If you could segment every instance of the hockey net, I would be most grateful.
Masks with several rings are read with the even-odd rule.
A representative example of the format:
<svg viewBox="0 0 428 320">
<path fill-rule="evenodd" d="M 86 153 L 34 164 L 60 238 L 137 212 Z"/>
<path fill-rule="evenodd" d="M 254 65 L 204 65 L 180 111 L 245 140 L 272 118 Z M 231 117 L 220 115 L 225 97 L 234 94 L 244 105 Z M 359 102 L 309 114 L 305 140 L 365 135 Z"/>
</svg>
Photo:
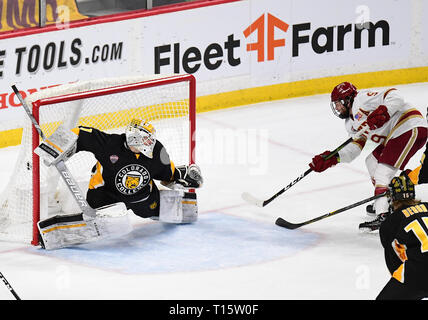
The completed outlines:
<svg viewBox="0 0 428 320">
<path fill-rule="evenodd" d="M 165 147 L 174 163 L 178 165 L 194 163 L 195 103 L 195 79 L 191 74 L 166 77 L 140 77 L 105 79 L 71 83 L 43 90 L 29 95 L 26 100 L 45 135 L 50 136 L 60 124 L 70 129 L 81 125 L 92 127 L 111 133 L 123 133 L 126 126 L 134 118 L 150 120 L 155 127 L 157 138 Z M 67 214 L 76 213 L 80 211 L 55 168 L 48 168 L 40 162 L 39 158 L 33 151 L 41 141 L 29 119 L 25 119 L 19 156 L 10 180 L 0 199 L 0 240 L 38 244 L 37 222 L 54 214 Z M 90 152 L 78 152 L 65 163 L 85 194 L 87 190 L 92 168 L 97 161 Z"/>
</svg>

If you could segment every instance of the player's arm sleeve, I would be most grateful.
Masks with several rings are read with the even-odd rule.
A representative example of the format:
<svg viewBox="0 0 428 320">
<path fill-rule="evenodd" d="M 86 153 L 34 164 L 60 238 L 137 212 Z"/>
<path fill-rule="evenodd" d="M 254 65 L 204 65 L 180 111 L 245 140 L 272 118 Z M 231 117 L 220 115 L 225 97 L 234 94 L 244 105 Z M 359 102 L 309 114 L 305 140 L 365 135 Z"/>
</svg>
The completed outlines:
<svg viewBox="0 0 428 320">
<path fill-rule="evenodd" d="M 387 90 L 384 94 L 384 104 L 387 108 L 389 115 L 391 116 L 401 109 L 405 104 L 405 103 L 403 99 L 397 92 L 397 90 L 393 89 L 389 89 L 391 90 Z"/>
<path fill-rule="evenodd" d="M 353 137 L 353 141 L 347 145 L 338 152 L 339 162 L 344 163 L 350 163 L 360 155 L 362 150 L 364 147 L 367 140 L 367 137 L 364 135 L 354 138 L 354 135 L 358 132 L 354 127 L 361 128 L 361 121 L 352 121 L 348 118 L 345 122 L 345 128 L 348 133 L 350 137 Z"/>
<path fill-rule="evenodd" d="M 155 172 L 151 174 L 153 174 L 154 179 L 166 182 L 170 182 L 173 180 L 175 169 L 174 163 L 170 160 L 170 156 L 164 146 L 158 141 L 157 141 L 153 152 L 154 156 L 154 160 L 157 163 Z"/>
<path fill-rule="evenodd" d="M 78 134 L 77 144 L 77 148 L 76 152 L 81 151 L 87 151 L 93 153 L 95 156 L 103 151 L 108 140 L 108 134 L 105 133 L 94 128 L 81 126 L 72 130 Z"/>
<path fill-rule="evenodd" d="M 341 163 L 347 163 L 351 162 L 360 155 L 362 150 L 364 147 L 366 142 L 366 138 L 365 137 L 362 137 L 355 139 L 350 143 L 340 150 L 338 154 Z"/>
<path fill-rule="evenodd" d="M 428 149 L 428 143 L 427 146 L 422 156 L 421 161 L 420 160 L 421 165 L 416 168 L 409 173 L 409 176 L 414 184 L 424 184 L 428 183 L 428 161 L 426 156 Z"/>
</svg>

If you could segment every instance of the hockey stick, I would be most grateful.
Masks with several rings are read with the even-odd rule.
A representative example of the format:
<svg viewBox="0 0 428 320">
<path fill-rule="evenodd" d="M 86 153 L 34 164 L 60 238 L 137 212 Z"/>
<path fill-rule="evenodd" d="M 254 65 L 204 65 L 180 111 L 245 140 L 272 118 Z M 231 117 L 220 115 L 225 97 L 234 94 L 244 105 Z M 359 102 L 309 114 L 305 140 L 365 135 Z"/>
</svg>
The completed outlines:
<svg viewBox="0 0 428 320">
<path fill-rule="evenodd" d="M 75 180 L 66 166 L 64 161 L 60 159 L 55 165 L 55 166 L 68 188 L 72 194 L 83 214 L 90 217 L 96 217 L 96 210 L 89 206 L 80 188 Z M 15 85 L 12 85 L 12 88 L 18 98 L 31 121 L 41 138 L 45 141 L 46 137 L 40 127 L 38 122 L 34 117 L 29 107 L 26 102 L 21 95 L 19 91 Z"/>
<path fill-rule="evenodd" d="M 258 199 L 247 192 L 242 193 L 242 198 L 249 203 L 255 205 L 259 207 L 263 207 L 271 202 L 280 195 L 286 191 L 300 181 L 310 173 L 314 170 L 310 168 L 302 174 L 285 187 L 271 197 L 265 200 Z M 340 150 L 353 141 L 356 138 L 350 138 L 343 143 L 328 155 L 324 160 L 327 160 L 336 155 Z M 361 129 L 356 136 L 357 136 L 363 132 Z"/>
<path fill-rule="evenodd" d="M 21 300 L 17 293 L 15 291 L 7 280 L 4 275 L 0 272 L 0 278 L 15 298 L 17 300 Z"/>
<path fill-rule="evenodd" d="M 275 224 L 281 227 L 282 227 L 293 230 L 298 228 L 315 222 L 329 217 L 348 210 L 381 197 L 385 196 L 390 192 L 388 191 L 384 192 L 384 193 L 370 197 L 355 203 L 347 206 L 328 213 L 309 220 L 299 223 L 292 223 L 287 221 L 280 217 L 275 221 Z"/>
</svg>

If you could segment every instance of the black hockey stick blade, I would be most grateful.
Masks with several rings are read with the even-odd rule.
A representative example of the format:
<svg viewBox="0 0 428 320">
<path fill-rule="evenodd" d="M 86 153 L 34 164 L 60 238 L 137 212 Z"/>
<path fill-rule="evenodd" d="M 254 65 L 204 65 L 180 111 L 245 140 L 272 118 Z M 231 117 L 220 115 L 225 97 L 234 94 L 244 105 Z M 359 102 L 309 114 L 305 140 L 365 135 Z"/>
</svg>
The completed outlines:
<svg viewBox="0 0 428 320">
<path fill-rule="evenodd" d="M 363 204 L 384 196 L 388 195 L 389 191 L 384 192 L 384 193 L 370 197 L 355 203 L 347 206 L 328 213 L 306 221 L 299 223 L 292 223 L 280 217 L 279 216 L 275 222 L 275 224 L 281 227 L 292 230 L 299 228 L 305 225 L 310 224 L 315 222 L 326 218 L 337 214 L 348 210 Z"/>
<path fill-rule="evenodd" d="M 308 224 L 321 220 L 329 216 L 330 216 L 346 210 L 339 209 L 339 210 L 334 211 L 312 219 L 299 223 L 292 223 L 283 219 L 284 218 L 279 217 L 275 222 L 276 225 L 292 230 L 296 229 Z"/>
<path fill-rule="evenodd" d="M 281 227 L 283 227 L 287 229 L 293 230 L 298 228 L 304 225 L 306 223 L 292 223 L 287 221 L 280 217 L 275 221 L 275 224 Z"/>
</svg>

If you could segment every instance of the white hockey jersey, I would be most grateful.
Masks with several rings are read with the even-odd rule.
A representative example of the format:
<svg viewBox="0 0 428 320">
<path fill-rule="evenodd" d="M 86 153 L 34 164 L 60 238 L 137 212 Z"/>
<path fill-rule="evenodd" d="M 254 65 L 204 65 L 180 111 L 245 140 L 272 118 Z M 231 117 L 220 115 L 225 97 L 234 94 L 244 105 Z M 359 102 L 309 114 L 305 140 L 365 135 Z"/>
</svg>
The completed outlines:
<svg viewBox="0 0 428 320">
<path fill-rule="evenodd" d="M 350 115 L 345 122 L 345 127 L 350 136 L 354 137 L 358 131 L 365 126 L 367 130 L 363 136 L 355 139 L 353 143 L 349 144 L 339 152 L 340 162 L 350 162 L 355 159 L 359 155 L 368 138 L 376 144 L 386 144 L 389 139 L 397 137 L 407 131 L 417 127 L 427 127 L 427 123 L 426 119 L 416 108 L 405 101 L 397 92 L 396 88 L 391 88 L 383 91 L 360 90 L 354 99 Z M 390 119 L 383 126 L 375 130 L 369 130 L 366 121 L 369 114 L 376 109 L 381 105 L 386 105 Z"/>
</svg>

